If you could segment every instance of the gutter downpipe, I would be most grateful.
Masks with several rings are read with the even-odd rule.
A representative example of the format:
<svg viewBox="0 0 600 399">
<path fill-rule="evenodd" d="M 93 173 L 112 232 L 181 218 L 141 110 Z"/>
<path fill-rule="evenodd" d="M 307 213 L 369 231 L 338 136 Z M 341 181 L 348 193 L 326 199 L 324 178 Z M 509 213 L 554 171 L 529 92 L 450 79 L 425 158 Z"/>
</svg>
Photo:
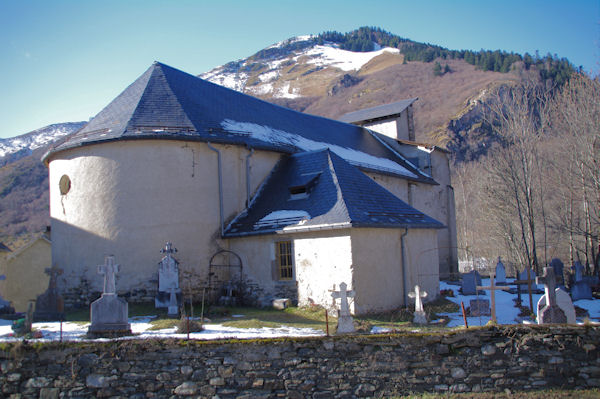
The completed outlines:
<svg viewBox="0 0 600 399">
<path fill-rule="evenodd" d="M 403 292 L 404 306 L 408 308 L 407 282 L 406 269 L 407 262 L 406 264 L 405 245 L 405 238 L 408 232 L 408 228 L 406 226 L 404 231 L 401 235 L 401 256 L 402 264 Z"/>
<path fill-rule="evenodd" d="M 223 203 L 223 199 L 222 168 L 221 155 L 220 151 L 211 145 L 209 141 L 207 144 L 208 148 L 217 153 L 218 161 L 218 173 L 219 195 L 219 204 L 220 220 L 221 238 L 224 234 L 224 218 Z"/>
<path fill-rule="evenodd" d="M 246 208 L 249 206 L 250 202 L 250 158 L 253 154 L 255 149 L 251 148 L 249 153 L 246 157 L 246 191 L 247 197 L 246 204 Z"/>
</svg>

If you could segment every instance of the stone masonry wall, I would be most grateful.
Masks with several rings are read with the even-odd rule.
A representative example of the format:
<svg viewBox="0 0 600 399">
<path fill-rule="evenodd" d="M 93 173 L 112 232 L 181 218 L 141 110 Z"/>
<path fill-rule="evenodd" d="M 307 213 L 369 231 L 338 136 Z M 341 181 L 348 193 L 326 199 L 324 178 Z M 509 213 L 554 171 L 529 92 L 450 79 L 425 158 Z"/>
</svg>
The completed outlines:
<svg viewBox="0 0 600 399">
<path fill-rule="evenodd" d="M 76 398 L 99 397 L 159 398 L 192 396 L 211 398 L 216 394 L 220 398 L 323 398 L 386 397 L 414 392 L 465 392 L 530 390 L 551 387 L 567 387 L 571 389 L 600 386 L 600 327 L 541 327 L 511 326 L 479 328 L 444 334 L 378 335 L 359 335 L 336 337 L 239 341 L 131 340 L 101 342 L 41 343 L 5 343 L 0 346 L 1 396 L 13 398 Z"/>
</svg>

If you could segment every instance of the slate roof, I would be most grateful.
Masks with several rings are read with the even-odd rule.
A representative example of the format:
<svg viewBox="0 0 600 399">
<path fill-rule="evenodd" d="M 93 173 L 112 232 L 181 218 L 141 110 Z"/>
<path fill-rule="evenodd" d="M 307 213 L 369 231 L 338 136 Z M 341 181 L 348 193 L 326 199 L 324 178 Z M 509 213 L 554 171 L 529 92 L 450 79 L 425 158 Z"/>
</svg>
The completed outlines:
<svg viewBox="0 0 600 399">
<path fill-rule="evenodd" d="M 297 232 L 316 229 L 355 227 L 420 228 L 444 228 L 443 224 L 415 209 L 372 180 L 356 168 L 329 150 L 298 153 L 284 157 L 276 166 L 269 177 L 260 188 L 247 209 L 236 217 L 226 228 L 224 236 L 231 237 L 274 233 L 279 232 Z M 307 195 L 293 195 L 289 188 L 297 188 L 301 184 L 307 185 Z M 282 216 L 278 218 L 269 217 L 275 212 Z"/>
<path fill-rule="evenodd" d="M 306 114 L 278 106 L 206 81 L 163 64 L 156 62 L 84 127 L 52 148 L 43 158 L 46 163 L 54 153 L 76 147 L 118 140 L 153 139 L 169 139 L 243 145 L 254 148 L 289 153 L 329 148 L 354 165 L 367 170 L 373 170 L 427 183 L 434 183 L 430 177 L 406 163 L 404 159 L 370 134 L 367 130 L 360 127 L 321 117 Z"/>
<path fill-rule="evenodd" d="M 397 102 L 360 110 L 342 115 L 339 120 L 347 123 L 358 124 L 375 120 L 382 119 L 399 115 L 407 108 L 415 102 L 419 98 L 410 98 L 412 99 L 407 99 Z"/>
</svg>

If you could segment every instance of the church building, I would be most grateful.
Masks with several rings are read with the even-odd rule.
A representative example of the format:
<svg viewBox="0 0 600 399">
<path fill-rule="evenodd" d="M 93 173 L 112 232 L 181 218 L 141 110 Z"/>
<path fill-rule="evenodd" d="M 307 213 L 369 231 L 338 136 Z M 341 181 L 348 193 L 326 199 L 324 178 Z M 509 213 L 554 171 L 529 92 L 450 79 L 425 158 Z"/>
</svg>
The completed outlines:
<svg viewBox="0 0 600 399">
<path fill-rule="evenodd" d="M 376 109 L 338 121 L 293 111 L 214 84 L 156 62 L 79 131 L 53 147 L 43 158 L 49 169 L 52 263 L 65 270 L 58 284 L 68 306 L 87 305 L 101 289 L 102 279 L 96 272 L 106 255 L 114 255 L 122 270 L 117 276 L 117 291 L 129 301 L 153 301 L 157 290 L 157 270 L 161 249 L 169 241 L 177 248 L 181 287 L 197 293 L 207 286 L 213 300 L 233 292 L 246 303 L 268 305 L 280 297 L 302 305 L 316 304 L 331 308 L 331 291 L 343 282 L 355 293 L 350 309 L 356 314 L 385 311 L 407 305 L 407 295 L 417 284 L 434 299 L 439 291 L 439 276 L 456 270 L 455 223 L 447 155 L 442 149 L 413 142 L 411 100 L 390 105 L 388 110 Z"/>
</svg>

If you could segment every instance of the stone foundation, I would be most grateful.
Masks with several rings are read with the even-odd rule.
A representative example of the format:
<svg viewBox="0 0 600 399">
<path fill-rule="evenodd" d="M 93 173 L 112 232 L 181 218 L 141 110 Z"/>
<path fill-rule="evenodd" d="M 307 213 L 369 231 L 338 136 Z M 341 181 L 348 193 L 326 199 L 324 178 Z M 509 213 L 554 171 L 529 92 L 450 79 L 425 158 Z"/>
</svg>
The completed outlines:
<svg viewBox="0 0 600 399">
<path fill-rule="evenodd" d="M 217 394 L 219 398 L 323 398 L 386 397 L 414 392 L 496 392 L 528 390 L 556 387 L 574 389 L 600 386 L 600 328 L 580 327 L 509 326 L 472 329 L 447 334 L 375 335 L 358 335 L 341 337 L 208 342 L 203 341 L 161 340 L 34 344 L 28 343 L 4 343 L 0 355 L 2 396 L 16 398 L 102 397 L 159 398 L 191 396 L 209 398 Z"/>
</svg>

